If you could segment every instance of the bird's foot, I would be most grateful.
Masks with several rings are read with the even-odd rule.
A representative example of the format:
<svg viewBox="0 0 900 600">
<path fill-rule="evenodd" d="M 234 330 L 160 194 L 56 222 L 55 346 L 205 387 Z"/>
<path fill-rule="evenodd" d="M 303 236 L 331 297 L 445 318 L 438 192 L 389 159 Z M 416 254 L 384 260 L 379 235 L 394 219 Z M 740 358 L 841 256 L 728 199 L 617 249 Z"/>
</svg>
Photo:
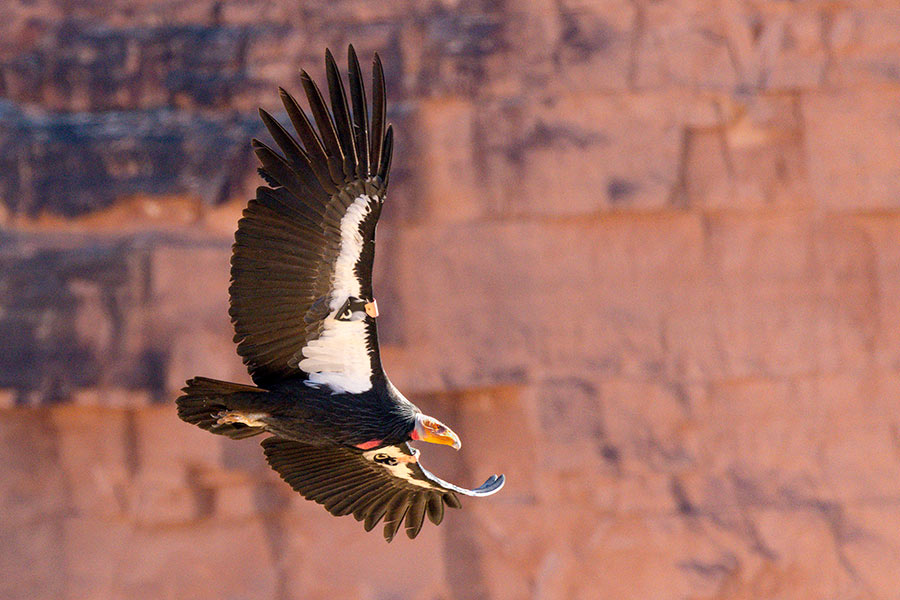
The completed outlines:
<svg viewBox="0 0 900 600">
<path fill-rule="evenodd" d="M 243 424 L 252 427 L 263 427 L 267 424 L 261 420 L 269 415 L 262 413 L 246 413 L 235 410 L 225 410 L 218 413 L 214 416 L 218 425 L 235 424 Z"/>
</svg>

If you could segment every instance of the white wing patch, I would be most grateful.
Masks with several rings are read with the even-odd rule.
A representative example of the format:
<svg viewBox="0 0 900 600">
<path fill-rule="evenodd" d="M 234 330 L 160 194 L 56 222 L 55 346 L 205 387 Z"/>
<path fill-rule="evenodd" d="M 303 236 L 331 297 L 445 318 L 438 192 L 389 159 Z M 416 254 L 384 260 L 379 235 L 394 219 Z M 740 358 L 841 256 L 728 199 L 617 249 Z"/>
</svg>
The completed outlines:
<svg viewBox="0 0 900 600">
<path fill-rule="evenodd" d="M 366 459 L 375 463 L 389 472 L 393 476 L 404 480 L 411 484 L 426 488 L 440 489 L 430 483 L 419 478 L 411 470 L 410 465 L 417 462 L 419 451 L 415 449 L 411 450 L 415 453 L 411 456 L 405 453 L 398 446 L 387 446 L 385 447 L 364 452 L 363 455 Z"/>
<path fill-rule="evenodd" d="M 333 312 L 323 321 L 323 331 L 318 338 L 309 342 L 302 350 L 303 359 L 298 362 L 299 368 L 310 374 L 307 380 L 308 384 L 329 386 L 334 393 L 360 393 L 371 389 L 371 362 L 368 352 L 366 336 L 366 324 L 364 320 L 338 321 L 336 313 L 350 296 L 360 297 L 361 293 L 360 283 L 355 274 L 355 268 L 363 248 L 364 241 L 360 232 L 360 225 L 371 210 L 370 203 L 378 201 L 365 194 L 356 198 L 348 208 L 341 221 L 341 241 L 340 250 L 334 266 L 333 289 L 328 308 Z"/>
</svg>

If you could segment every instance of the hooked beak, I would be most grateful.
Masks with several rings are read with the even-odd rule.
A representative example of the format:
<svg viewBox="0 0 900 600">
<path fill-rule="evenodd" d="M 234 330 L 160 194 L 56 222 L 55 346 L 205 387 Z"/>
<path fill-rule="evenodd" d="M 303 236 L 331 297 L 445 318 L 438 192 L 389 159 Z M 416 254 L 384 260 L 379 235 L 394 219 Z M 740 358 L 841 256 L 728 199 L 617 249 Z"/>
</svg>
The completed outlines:
<svg viewBox="0 0 900 600">
<path fill-rule="evenodd" d="M 433 443 L 448 445 L 452 446 L 454 449 L 459 450 L 461 446 L 461 442 L 458 436 L 448 427 L 439 421 L 431 417 L 425 416 L 420 413 L 416 415 L 416 422 L 415 427 L 411 435 L 412 439 Z"/>
</svg>

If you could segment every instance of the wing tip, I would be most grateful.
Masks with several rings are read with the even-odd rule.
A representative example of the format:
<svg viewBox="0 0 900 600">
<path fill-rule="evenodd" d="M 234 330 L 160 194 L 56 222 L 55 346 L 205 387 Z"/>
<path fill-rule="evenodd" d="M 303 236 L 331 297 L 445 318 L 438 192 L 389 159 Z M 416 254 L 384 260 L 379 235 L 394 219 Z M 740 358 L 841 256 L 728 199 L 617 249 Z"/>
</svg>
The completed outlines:
<svg viewBox="0 0 900 600">
<path fill-rule="evenodd" d="M 479 496 L 487 496 L 495 494 L 504 487 L 506 479 L 504 474 L 499 475 L 495 474 L 489 477 L 482 485 L 472 491 L 476 493 Z"/>
</svg>

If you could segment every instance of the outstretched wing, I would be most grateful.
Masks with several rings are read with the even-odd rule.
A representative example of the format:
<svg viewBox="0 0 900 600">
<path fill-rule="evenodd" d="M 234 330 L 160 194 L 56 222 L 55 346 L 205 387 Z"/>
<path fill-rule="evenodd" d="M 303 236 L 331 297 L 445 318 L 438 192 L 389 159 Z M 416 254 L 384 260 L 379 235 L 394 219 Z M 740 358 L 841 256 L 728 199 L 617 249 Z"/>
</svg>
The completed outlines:
<svg viewBox="0 0 900 600">
<path fill-rule="evenodd" d="M 371 450 L 365 452 L 343 446 L 317 446 L 271 437 L 262 442 L 269 465 L 295 490 L 308 499 L 323 505 L 332 515 L 339 516 L 351 514 L 369 531 L 384 517 L 384 538 L 390 542 L 405 519 L 405 532 L 412 539 L 420 532 L 426 514 L 433 523 L 440 524 L 443 518 L 445 504 L 453 508 L 461 508 L 456 493 L 471 496 L 487 496 L 499 491 L 505 483 L 504 476 L 493 475 L 481 486 L 473 490 L 461 488 L 437 478 L 421 466 L 418 460 L 419 452 L 405 443 Z"/>
<path fill-rule="evenodd" d="M 387 186 L 392 150 L 392 128 L 385 129 L 385 98 L 383 69 L 376 53 L 373 68 L 373 102 L 371 122 L 357 56 L 351 45 L 349 52 L 350 111 L 339 71 L 329 50 L 325 53 L 331 111 L 307 72 L 300 73 L 315 127 L 291 95 L 281 89 L 281 98 L 299 141 L 263 109 L 259 113 L 281 152 L 253 139 L 253 148 L 262 166 L 259 172 L 270 185 L 258 188 L 238 224 L 231 263 L 230 310 L 239 352 L 257 386 L 300 376 L 313 386 L 329 386 L 333 392 L 359 393 L 368 390 L 381 371 L 373 307 L 372 274 L 375 229 Z"/>
</svg>

